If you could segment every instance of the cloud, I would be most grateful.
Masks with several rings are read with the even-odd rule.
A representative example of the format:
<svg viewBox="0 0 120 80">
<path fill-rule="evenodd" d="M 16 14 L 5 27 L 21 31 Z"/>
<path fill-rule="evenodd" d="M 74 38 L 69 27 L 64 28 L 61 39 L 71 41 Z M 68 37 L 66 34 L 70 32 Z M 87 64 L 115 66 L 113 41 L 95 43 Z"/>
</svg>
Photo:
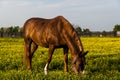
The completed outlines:
<svg viewBox="0 0 120 80">
<path fill-rule="evenodd" d="M 82 25 L 93 26 L 91 27 L 90 28 L 94 30 L 96 28 L 96 30 L 98 26 L 101 26 L 107 24 L 114 24 L 119 22 L 120 20 L 116 19 L 120 16 L 119 14 L 120 14 L 119 8 L 120 10 L 120 0 L 0 0 L 0 8 L 1 12 L 0 19 L 1 23 L 5 25 L 8 24 L 12 24 L 12 25 L 16 24 L 20 25 L 24 23 L 25 20 L 31 17 L 42 17 L 49 18 L 54 17 L 58 15 L 62 15 L 66 18 L 72 23 L 79 24 L 77 25 Z M 96 26 L 96 27 L 92 27 L 94 26 Z"/>
</svg>

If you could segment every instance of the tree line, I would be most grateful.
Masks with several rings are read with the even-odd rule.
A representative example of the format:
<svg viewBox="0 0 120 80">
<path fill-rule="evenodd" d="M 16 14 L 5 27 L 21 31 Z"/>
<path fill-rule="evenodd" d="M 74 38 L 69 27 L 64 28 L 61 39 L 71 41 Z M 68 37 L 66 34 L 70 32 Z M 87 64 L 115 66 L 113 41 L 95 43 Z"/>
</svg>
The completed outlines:
<svg viewBox="0 0 120 80">
<path fill-rule="evenodd" d="M 120 24 L 116 24 L 113 29 L 113 31 L 95 31 L 97 32 L 89 31 L 91 30 L 87 28 L 85 29 L 80 29 L 82 28 L 78 25 L 74 25 L 75 28 L 79 36 L 97 36 L 101 37 L 105 36 L 103 37 L 109 36 L 113 37 L 120 36 Z"/>
<path fill-rule="evenodd" d="M 90 31 L 90 29 L 86 28 L 87 29 L 83 29 L 78 25 L 74 25 L 73 23 L 73 25 L 79 36 L 117 36 L 117 32 L 119 31 L 120 33 L 120 25 L 118 24 L 115 25 L 113 29 L 113 31 L 108 31 L 110 32 L 105 31 L 99 32 L 100 31 L 94 32 Z M 23 35 L 23 28 L 19 26 L 13 26 L 9 27 L 1 27 L 0 30 L 0 37 L 22 37 Z"/>
<path fill-rule="evenodd" d="M 22 27 L 16 26 L 12 26 L 10 27 L 1 27 L 0 30 L 0 37 L 22 37 L 22 33 L 23 31 Z"/>
</svg>

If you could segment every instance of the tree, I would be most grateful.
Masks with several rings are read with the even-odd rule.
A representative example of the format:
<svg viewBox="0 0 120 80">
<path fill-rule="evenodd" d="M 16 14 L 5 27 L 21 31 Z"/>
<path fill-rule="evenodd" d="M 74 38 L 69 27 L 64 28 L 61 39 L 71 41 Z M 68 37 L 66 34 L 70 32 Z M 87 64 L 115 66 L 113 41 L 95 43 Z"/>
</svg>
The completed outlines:
<svg viewBox="0 0 120 80">
<path fill-rule="evenodd" d="M 79 27 L 75 28 L 76 32 L 77 30 L 78 35 L 81 35 L 82 33 L 82 29 Z"/>
<path fill-rule="evenodd" d="M 78 35 L 81 35 L 82 34 L 82 30 L 80 26 L 75 24 L 72 24 L 76 31 Z"/>
<path fill-rule="evenodd" d="M 84 34 L 85 33 L 89 33 L 90 31 L 90 30 L 86 28 L 87 29 L 83 29 Z"/>
<path fill-rule="evenodd" d="M 91 36 L 91 33 L 89 29 L 87 28 L 85 29 L 83 29 L 83 35 L 86 36 Z"/>
<path fill-rule="evenodd" d="M 113 31 L 115 32 L 120 31 L 120 25 L 118 23 L 116 26 L 115 24 Z"/>
<path fill-rule="evenodd" d="M 19 26 L 14 26 L 13 31 L 15 33 L 19 32 Z"/>
<path fill-rule="evenodd" d="M 13 26 L 9 27 L 1 27 L 0 30 L 0 37 L 11 37 L 22 36 L 23 29 L 18 26 Z"/>
<path fill-rule="evenodd" d="M 4 29 L 5 28 L 1 27 L 0 30 L 1 35 L 0 36 L 3 37 Z"/>
<path fill-rule="evenodd" d="M 13 27 L 11 26 L 12 27 L 8 27 L 7 30 L 8 33 L 13 33 Z"/>
<path fill-rule="evenodd" d="M 100 37 L 104 36 L 108 35 L 107 34 L 106 30 L 105 32 L 104 30 L 101 35 L 103 35 Z"/>
</svg>

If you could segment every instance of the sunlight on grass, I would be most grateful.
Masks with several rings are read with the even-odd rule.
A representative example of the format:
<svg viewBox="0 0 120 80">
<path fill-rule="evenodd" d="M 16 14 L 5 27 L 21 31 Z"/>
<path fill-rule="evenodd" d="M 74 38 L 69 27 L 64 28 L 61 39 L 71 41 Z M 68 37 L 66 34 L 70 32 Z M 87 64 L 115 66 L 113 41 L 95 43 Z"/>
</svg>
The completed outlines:
<svg viewBox="0 0 120 80">
<path fill-rule="evenodd" d="M 86 68 L 86 74 L 81 77 L 79 77 L 73 74 L 70 67 L 71 61 L 71 55 L 69 51 L 69 70 L 68 74 L 64 74 L 63 69 L 64 65 L 63 50 L 63 49 L 56 49 L 53 55 L 52 61 L 50 64 L 49 69 L 49 73 L 46 77 L 46 75 L 44 75 L 44 68 L 47 58 L 48 49 L 41 47 L 38 48 L 33 57 L 32 63 L 32 67 L 33 71 L 32 72 L 28 72 L 23 66 L 23 59 L 24 47 L 24 43 L 22 38 L 0 38 L 0 80 L 45 80 L 43 79 L 50 80 L 80 80 L 78 79 L 85 80 L 119 80 L 120 78 L 120 45 L 119 47 L 120 42 L 120 38 L 108 38 L 86 37 L 88 38 L 83 37 L 81 38 L 84 48 L 85 51 L 89 50 L 89 54 L 86 57 L 87 64 L 85 70 Z"/>
</svg>

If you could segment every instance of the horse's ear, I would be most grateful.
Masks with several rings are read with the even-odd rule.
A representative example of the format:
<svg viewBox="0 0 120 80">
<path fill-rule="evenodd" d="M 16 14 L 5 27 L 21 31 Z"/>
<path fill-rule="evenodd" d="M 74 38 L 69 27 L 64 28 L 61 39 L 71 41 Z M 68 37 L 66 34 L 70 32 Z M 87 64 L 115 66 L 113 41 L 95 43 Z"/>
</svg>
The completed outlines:
<svg viewBox="0 0 120 80">
<path fill-rule="evenodd" d="M 76 62 L 77 58 L 75 57 L 73 61 L 74 64 L 76 64 Z"/>
<path fill-rule="evenodd" d="M 85 51 L 87 52 L 83 52 L 82 55 L 83 56 L 88 55 L 86 54 L 90 51 Z"/>
</svg>

